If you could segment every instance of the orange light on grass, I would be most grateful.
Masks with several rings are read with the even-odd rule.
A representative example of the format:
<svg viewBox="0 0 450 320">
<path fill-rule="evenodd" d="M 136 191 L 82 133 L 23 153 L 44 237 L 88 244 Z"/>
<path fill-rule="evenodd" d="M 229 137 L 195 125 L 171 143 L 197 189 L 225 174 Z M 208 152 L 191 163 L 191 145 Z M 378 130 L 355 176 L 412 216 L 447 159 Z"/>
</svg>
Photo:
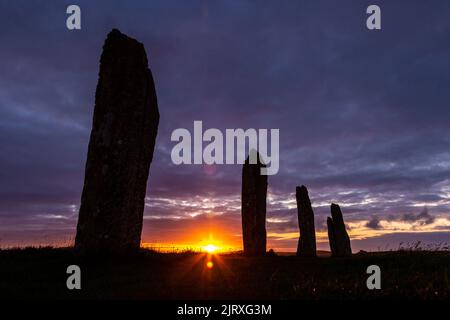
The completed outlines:
<svg viewBox="0 0 450 320">
<path fill-rule="evenodd" d="M 206 265 L 206 266 L 208 269 L 212 269 L 214 265 L 215 264 L 211 261 L 208 261 Z"/>
</svg>

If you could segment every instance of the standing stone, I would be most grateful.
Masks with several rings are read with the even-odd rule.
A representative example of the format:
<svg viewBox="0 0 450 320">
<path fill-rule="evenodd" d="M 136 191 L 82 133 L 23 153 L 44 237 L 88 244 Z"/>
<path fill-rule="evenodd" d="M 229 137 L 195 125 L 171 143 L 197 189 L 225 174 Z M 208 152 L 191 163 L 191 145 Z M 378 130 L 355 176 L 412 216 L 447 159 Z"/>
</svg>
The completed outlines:
<svg viewBox="0 0 450 320">
<path fill-rule="evenodd" d="M 266 252 L 266 230 L 265 226 L 266 214 L 266 203 L 268 180 L 266 175 L 260 175 L 261 168 L 266 166 L 259 160 L 259 154 L 256 152 L 257 163 L 253 164 L 249 164 L 249 158 L 247 158 L 243 167 L 242 178 L 242 203 L 241 207 L 242 215 L 243 240 L 244 254 L 251 255 L 264 255 Z M 252 150 L 251 154 L 255 152 L 257 151 Z"/>
<path fill-rule="evenodd" d="M 334 232 L 333 221 L 331 217 L 327 217 L 327 225 L 329 242 L 330 248 L 333 257 L 334 256 L 336 255 L 336 248 L 335 243 L 336 241 L 334 236 Z"/>
<path fill-rule="evenodd" d="M 149 169 L 153 156 L 159 120 L 159 114 L 155 89 L 152 75 L 149 67 L 144 45 L 114 29 L 108 35 L 103 47 L 100 63 L 99 79 L 96 90 L 94 114 L 85 170 L 85 177 L 76 235 L 75 246 L 83 252 L 96 253 L 112 253 L 125 252 L 139 248 L 143 221 L 144 200 Z"/>
<path fill-rule="evenodd" d="M 300 187 L 296 186 L 296 196 L 298 216 L 298 221 L 299 225 L 300 233 L 297 250 L 297 256 L 316 257 L 316 240 L 315 233 L 314 214 L 309 197 L 307 188 L 303 185 Z"/>
<path fill-rule="evenodd" d="M 337 257 L 350 257 L 352 254 L 351 250 L 350 239 L 347 233 L 342 214 L 340 207 L 336 204 L 331 204 L 331 213 L 332 217 L 327 219 L 328 231 L 330 246 L 332 252 L 332 256 Z"/>
</svg>

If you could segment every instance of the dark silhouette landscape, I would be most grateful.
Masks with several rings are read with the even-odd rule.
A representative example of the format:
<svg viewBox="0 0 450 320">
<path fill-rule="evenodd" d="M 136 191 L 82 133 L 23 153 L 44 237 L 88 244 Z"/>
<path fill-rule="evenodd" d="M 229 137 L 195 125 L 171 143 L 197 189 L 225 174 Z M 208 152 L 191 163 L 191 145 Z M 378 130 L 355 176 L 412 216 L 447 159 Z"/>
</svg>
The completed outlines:
<svg viewBox="0 0 450 320">
<path fill-rule="evenodd" d="M 72 249 L 31 248 L 25 249 L 0 251 L 0 273 L 2 277 L 0 284 L 0 297 L 7 299 L 16 298 L 53 299 L 245 299 L 360 300 L 388 299 L 409 300 L 448 300 L 450 296 L 450 252 L 410 251 L 367 253 L 357 254 L 350 258 L 333 258 L 328 257 L 304 258 L 293 255 L 270 255 L 262 257 L 250 257 L 237 253 L 212 255 L 213 268 L 209 269 L 206 265 L 208 254 L 191 252 L 179 253 L 159 253 L 149 250 L 145 250 L 130 256 L 102 257 L 83 258 Z M 78 264 L 82 270 L 82 290 L 67 290 L 65 268 L 71 264 Z M 382 290 L 368 290 L 366 286 L 366 267 L 372 264 L 379 265 L 382 271 Z"/>
<path fill-rule="evenodd" d="M 331 252 L 317 252 L 313 209 L 307 188 L 303 185 L 296 188 L 299 237 L 296 255 L 267 251 L 266 216 L 268 177 L 261 174 L 261 168 L 265 167 L 256 151 L 256 163 L 251 163 L 248 157 L 243 166 L 241 202 L 243 251 L 217 253 L 211 243 L 209 252 L 191 252 L 165 253 L 140 248 L 147 178 L 154 151 L 159 119 L 156 91 L 143 44 L 114 29 L 109 34 L 103 47 L 96 96 L 93 124 L 86 164 L 85 181 L 81 202 L 76 239 L 74 248 L 33 248 L 0 250 L 0 273 L 4 276 L 0 285 L 0 295 L 9 298 L 128 299 L 372 299 L 388 298 L 429 299 L 447 299 L 450 294 L 450 252 L 424 251 L 417 247 L 399 251 L 352 254 L 350 240 L 340 206 L 334 203 L 330 205 L 331 217 L 327 217 L 328 235 Z M 77 265 L 83 270 L 82 291 L 78 292 L 66 290 L 64 269 L 69 265 Z M 374 264 L 382 269 L 382 290 L 368 290 L 366 268 Z"/>
<path fill-rule="evenodd" d="M 450 182 L 448 122 L 448 48 L 443 45 L 450 33 L 448 19 L 437 10 L 426 18 L 436 22 L 429 31 L 438 39 L 430 44 L 428 34 L 407 30 L 367 34 L 357 18 L 345 19 L 345 24 L 325 16 L 323 28 L 313 20 L 304 25 L 297 15 L 315 6 L 296 8 L 294 2 L 276 7 L 268 2 L 262 12 L 224 2 L 190 7 L 179 3 L 179 15 L 166 26 L 165 6 L 155 5 L 152 19 L 138 15 L 146 5 L 132 7 L 128 19 L 107 21 L 80 49 L 79 64 L 87 74 L 79 77 L 63 68 L 65 60 L 32 73 L 75 75 L 62 86 L 57 77 L 51 78 L 48 96 L 35 89 L 12 94 L 0 93 L 0 101 L 11 108 L 0 109 L 0 137 L 17 137 L 2 139 L 6 157 L 0 157 L 1 179 L 11 185 L 0 186 L 0 299 L 117 300 L 151 299 L 162 300 L 450 300 L 450 251 L 447 243 L 450 233 Z M 236 143 L 231 166 L 195 160 L 196 139 L 187 164 L 174 162 L 171 132 L 195 125 L 204 120 L 218 132 L 232 128 L 256 128 L 277 131 L 276 159 L 281 158 L 274 175 L 262 174 L 269 166 L 268 147 Z M 26 54 L 0 70 L 13 81 L 28 68 Z M 408 240 L 393 248 L 374 250 L 376 241 L 392 234 Z M 81 288 L 68 288 L 69 265 L 80 269 Z M 406 33 L 419 36 L 419 45 L 402 42 Z M 82 126 L 63 111 L 82 112 Z M 55 240 L 39 246 L 46 233 L 54 232 Z M 70 34 L 78 45 L 85 28 Z M 7 61 L 14 61 L 16 51 L 5 49 Z M 40 82 L 28 74 L 23 86 Z M 338 16 L 347 14 L 338 6 L 329 11 Z M 15 238 L 28 244 L 21 246 L 9 245 Z M 374 269 L 377 288 L 368 283 Z M 420 242 L 429 235 L 437 246 Z M 393 14 L 385 16 L 392 31 Z M 202 161 L 204 137 L 202 131 L 200 140 Z M 359 243 L 373 239 L 366 249 Z M 30 185 L 21 180 L 21 175 L 29 177 Z M 53 112 L 52 105 L 67 107 Z M 339 28 L 357 31 L 336 33 Z M 72 240 L 61 243 L 62 236 Z M 122 31 L 110 25 L 116 22 Z"/>
</svg>

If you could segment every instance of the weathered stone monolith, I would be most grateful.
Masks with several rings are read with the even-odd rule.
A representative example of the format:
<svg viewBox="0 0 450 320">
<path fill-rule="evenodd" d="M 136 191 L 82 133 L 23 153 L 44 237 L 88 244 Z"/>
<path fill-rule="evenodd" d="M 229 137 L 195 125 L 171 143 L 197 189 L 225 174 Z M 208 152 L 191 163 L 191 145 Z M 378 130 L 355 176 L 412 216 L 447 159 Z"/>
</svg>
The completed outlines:
<svg viewBox="0 0 450 320">
<path fill-rule="evenodd" d="M 300 233 L 297 250 L 297 256 L 316 257 L 316 240 L 315 233 L 314 214 L 309 197 L 307 188 L 303 185 L 300 187 L 296 187 L 296 197 L 298 216 L 298 221 L 299 225 Z"/>
<path fill-rule="evenodd" d="M 267 175 L 261 175 L 260 169 L 266 166 L 259 160 L 259 154 L 256 153 L 257 163 L 253 164 L 249 163 L 249 159 L 248 157 L 243 166 L 242 179 L 242 191 L 241 206 L 242 218 L 243 240 L 244 253 L 248 255 L 264 255 L 266 252 L 266 229 L 265 225 L 266 215 L 266 206 L 267 188 L 268 184 Z M 251 154 L 256 151 L 252 150 Z"/>
<path fill-rule="evenodd" d="M 334 230 L 333 221 L 331 217 L 327 217 L 327 226 L 329 242 L 331 252 L 332 256 L 335 256 L 336 252 L 335 239 L 334 234 Z"/>
<path fill-rule="evenodd" d="M 88 150 L 84 182 L 75 243 L 76 248 L 87 253 L 119 253 L 128 252 L 139 248 L 143 221 L 144 200 L 149 169 L 153 156 L 159 120 L 156 93 L 152 74 L 148 67 L 147 57 L 143 44 L 114 29 L 108 35 L 103 47 L 100 63 L 99 79 L 96 90 L 93 121 Z"/>
<path fill-rule="evenodd" d="M 339 205 L 333 203 L 331 206 L 331 213 L 332 217 L 327 219 L 329 241 L 330 243 L 330 248 L 332 252 L 332 256 L 337 257 L 348 257 L 352 255 L 350 241 L 350 239 L 347 233 L 343 218 L 343 216 Z"/>
</svg>

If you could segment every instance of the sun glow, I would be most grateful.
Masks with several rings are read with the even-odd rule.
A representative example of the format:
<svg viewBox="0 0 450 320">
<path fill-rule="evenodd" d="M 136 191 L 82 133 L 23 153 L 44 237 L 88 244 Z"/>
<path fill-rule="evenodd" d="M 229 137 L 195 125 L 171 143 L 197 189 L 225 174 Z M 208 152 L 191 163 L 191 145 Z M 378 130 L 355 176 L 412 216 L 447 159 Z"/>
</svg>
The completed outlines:
<svg viewBox="0 0 450 320">
<path fill-rule="evenodd" d="M 218 247 L 212 244 L 209 244 L 205 246 L 204 245 L 203 250 L 209 253 L 213 253 L 217 251 L 218 249 Z"/>
<path fill-rule="evenodd" d="M 205 225 L 195 226 L 195 228 L 184 234 L 174 242 L 170 243 L 159 242 L 159 243 L 142 241 L 141 246 L 142 247 L 150 249 L 160 252 L 192 252 L 209 254 L 209 255 L 236 251 L 240 250 L 241 242 L 241 238 L 235 236 L 235 230 L 228 231 L 217 228 L 217 227 L 207 224 Z"/>
</svg>

